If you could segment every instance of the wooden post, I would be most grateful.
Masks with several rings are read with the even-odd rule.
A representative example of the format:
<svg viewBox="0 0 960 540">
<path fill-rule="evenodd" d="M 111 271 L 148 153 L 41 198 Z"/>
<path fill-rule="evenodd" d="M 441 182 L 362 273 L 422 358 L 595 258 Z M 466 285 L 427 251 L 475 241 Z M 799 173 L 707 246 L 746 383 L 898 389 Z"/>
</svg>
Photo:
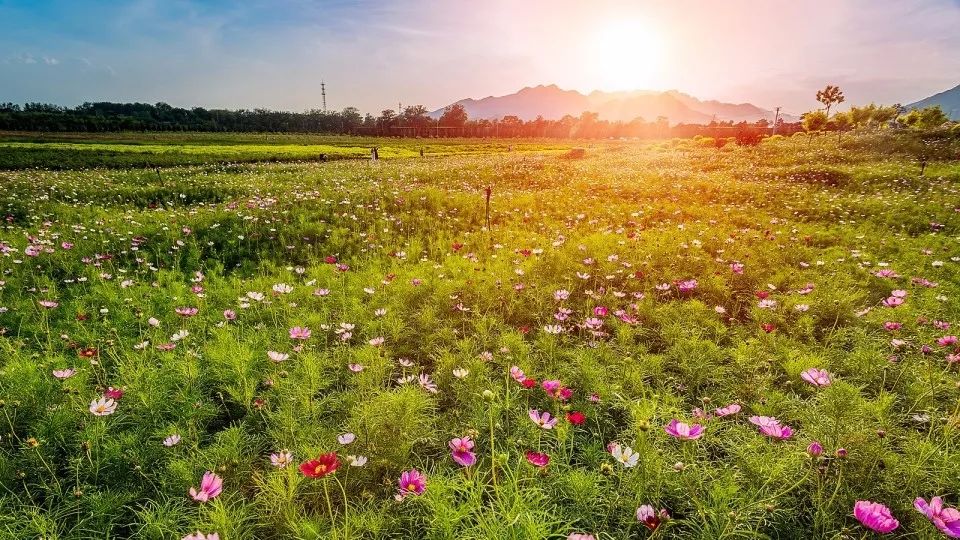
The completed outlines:
<svg viewBox="0 0 960 540">
<path fill-rule="evenodd" d="M 491 231 L 490 210 L 491 197 L 492 189 L 490 185 L 485 188 L 486 210 L 486 226 L 489 233 Z"/>
</svg>

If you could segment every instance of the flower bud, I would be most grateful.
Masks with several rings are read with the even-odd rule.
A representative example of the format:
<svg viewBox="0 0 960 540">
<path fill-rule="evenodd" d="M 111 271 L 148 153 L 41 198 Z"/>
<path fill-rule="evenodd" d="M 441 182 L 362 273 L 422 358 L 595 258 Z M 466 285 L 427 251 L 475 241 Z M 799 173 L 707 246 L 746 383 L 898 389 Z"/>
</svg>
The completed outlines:
<svg viewBox="0 0 960 540">
<path fill-rule="evenodd" d="M 816 458 L 823 454 L 823 448 L 821 444 L 817 441 L 813 441 L 807 448 L 807 452 L 811 457 Z"/>
</svg>

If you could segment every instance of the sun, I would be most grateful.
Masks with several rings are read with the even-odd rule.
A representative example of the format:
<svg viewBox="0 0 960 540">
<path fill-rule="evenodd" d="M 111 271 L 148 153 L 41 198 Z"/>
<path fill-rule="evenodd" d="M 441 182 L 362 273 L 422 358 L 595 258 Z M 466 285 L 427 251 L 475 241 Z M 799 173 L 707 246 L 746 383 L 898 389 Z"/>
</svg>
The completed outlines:
<svg viewBox="0 0 960 540">
<path fill-rule="evenodd" d="M 628 19 L 608 23 L 598 28 L 586 46 L 587 58 L 592 83 L 598 88 L 606 90 L 624 90 L 647 89 L 657 84 L 664 58 L 664 50 L 662 36 L 643 19 Z"/>
</svg>

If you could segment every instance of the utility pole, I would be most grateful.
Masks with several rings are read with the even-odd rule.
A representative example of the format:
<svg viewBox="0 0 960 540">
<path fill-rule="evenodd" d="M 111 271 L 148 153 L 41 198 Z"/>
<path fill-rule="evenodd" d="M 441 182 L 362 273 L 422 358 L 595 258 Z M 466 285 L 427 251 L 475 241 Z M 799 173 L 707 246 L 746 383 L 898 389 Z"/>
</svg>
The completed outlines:
<svg viewBox="0 0 960 540">
<path fill-rule="evenodd" d="M 773 125 L 772 131 L 772 135 L 776 135 L 778 120 L 779 122 L 779 113 L 782 107 L 778 106 L 775 109 L 775 119 Z"/>
<path fill-rule="evenodd" d="M 325 89 L 325 83 L 321 82 L 322 105 L 322 108 L 325 113 L 327 110 L 326 98 Z"/>
</svg>

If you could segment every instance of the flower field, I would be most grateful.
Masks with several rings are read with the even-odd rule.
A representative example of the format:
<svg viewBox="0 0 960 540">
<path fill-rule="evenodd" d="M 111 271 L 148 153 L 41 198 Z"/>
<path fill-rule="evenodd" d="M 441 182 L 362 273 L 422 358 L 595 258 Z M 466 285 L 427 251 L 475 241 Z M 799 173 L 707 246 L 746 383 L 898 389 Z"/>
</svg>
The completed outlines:
<svg viewBox="0 0 960 540">
<path fill-rule="evenodd" d="M 755 147 L 715 147 L 694 140 L 651 143 L 608 141 L 588 144 L 582 157 L 559 147 L 450 146 L 421 158 L 413 145 L 379 160 L 239 164 L 243 142 L 198 152 L 169 168 L 16 168 L 0 173 L 0 534 L 3 538 L 276 539 L 397 539 L 862 538 L 880 535 L 919 539 L 960 537 L 960 245 L 960 164 L 955 160 L 918 165 L 909 154 L 834 138 L 774 137 Z M 84 143 L 70 141 L 42 150 L 52 156 Z M 36 143 L 7 143 L 8 158 Z M 369 154 L 359 141 L 344 157 Z"/>
</svg>

